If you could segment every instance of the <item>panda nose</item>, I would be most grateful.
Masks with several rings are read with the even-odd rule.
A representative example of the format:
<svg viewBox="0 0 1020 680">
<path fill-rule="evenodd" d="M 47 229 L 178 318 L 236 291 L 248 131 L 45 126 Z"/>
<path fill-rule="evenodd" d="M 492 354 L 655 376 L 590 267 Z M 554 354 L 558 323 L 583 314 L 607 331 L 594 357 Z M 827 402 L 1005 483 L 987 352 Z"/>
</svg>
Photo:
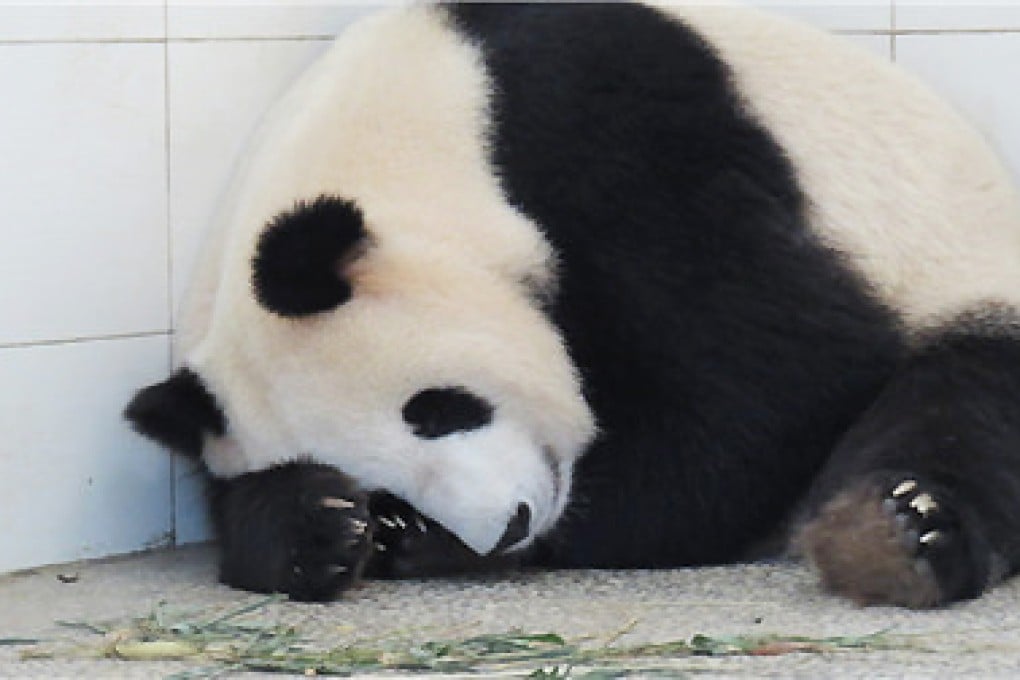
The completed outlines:
<svg viewBox="0 0 1020 680">
<path fill-rule="evenodd" d="M 500 553 L 528 536 L 530 528 L 531 512 L 529 506 L 525 503 L 519 503 L 515 516 L 509 520 L 507 527 L 505 532 L 493 550 L 493 553 Z"/>
</svg>

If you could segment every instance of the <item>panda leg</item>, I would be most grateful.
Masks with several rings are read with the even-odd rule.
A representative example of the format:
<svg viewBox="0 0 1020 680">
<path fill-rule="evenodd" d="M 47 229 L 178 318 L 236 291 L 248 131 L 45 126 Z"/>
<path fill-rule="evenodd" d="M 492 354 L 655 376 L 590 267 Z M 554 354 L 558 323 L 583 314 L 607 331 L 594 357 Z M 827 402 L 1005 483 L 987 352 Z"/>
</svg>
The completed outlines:
<svg viewBox="0 0 1020 680">
<path fill-rule="evenodd" d="M 946 331 L 917 352 L 898 372 L 870 408 L 839 443 L 808 501 L 813 515 L 800 531 L 798 543 L 829 589 L 864 604 L 894 604 L 917 608 L 936 606 L 977 595 L 1020 566 L 1020 338 L 1003 330 L 978 332 L 959 326 Z"/>
<path fill-rule="evenodd" d="M 305 462 L 287 464 L 226 480 L 213 480 L 210 491 L 213 516 L 220 542 L 220 580 L 230 586 L 258 592 L 284 592 L 296 601 L 327 601 L 353 584 L 360 576 L 372 552 L 373 523 L 369 516 L 367 498 L 348 477 L 331 467 Z"/>
</svg>

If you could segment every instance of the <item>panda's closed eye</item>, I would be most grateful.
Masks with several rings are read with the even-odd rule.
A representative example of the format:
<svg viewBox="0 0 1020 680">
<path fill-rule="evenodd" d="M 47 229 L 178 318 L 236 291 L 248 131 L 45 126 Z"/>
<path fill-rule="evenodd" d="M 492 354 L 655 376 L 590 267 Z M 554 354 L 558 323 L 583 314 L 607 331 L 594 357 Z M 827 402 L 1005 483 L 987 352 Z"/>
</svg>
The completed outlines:
<svg viewBox="0 0 1020 680">
<path fill-rule="evenodd" d="M 402 415 L 405 422 L 412 426 L 412 431 L 416 436 L 427 439 L 439 438 L 455 432 L 468 431 L 483 427 L 491 422 L 494 408 L 485 400 L 460 387 L 429 388 L 417 393 L 403 405 Z"/>
</svg>

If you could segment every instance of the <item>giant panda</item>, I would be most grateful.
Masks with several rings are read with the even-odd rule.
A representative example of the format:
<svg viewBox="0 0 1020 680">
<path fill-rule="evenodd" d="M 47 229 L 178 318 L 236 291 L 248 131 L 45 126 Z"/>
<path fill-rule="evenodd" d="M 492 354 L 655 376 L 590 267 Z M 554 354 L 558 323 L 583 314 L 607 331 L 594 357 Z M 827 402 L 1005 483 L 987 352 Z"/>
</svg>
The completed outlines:
<svg viewBox="0 0 1020 680">
<path fill-rule="evenodd" d="M 225 584 L 307 600 L 329 600 L 364 576 L 414 576 L 503 568 L 652 568 L 725 563 L 793 551 L 806 557 L 828 590 L 859 602 L 930 608 L 978 595 L 1020 567 L 1020 201 L 1007 172 L 977 133 L 914 79 L 830 35 L 758 11 L 729 7 L 572 4 L 420 4 L 384 10 L 351 26 L 270 112 L 231 186 L 199 265 L 177 334 L 179 367 L 168 380 L 139 390 L 125 414 L 139 432 L 202 462 L 208 472 Z"/>
</svg>

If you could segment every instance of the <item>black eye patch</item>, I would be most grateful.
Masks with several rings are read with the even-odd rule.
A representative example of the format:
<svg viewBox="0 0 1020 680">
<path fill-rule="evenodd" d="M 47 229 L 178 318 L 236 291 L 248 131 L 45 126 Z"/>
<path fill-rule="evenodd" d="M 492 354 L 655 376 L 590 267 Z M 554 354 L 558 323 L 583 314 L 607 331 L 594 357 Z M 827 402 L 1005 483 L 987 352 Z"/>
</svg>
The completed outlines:
<svg viewBox="0 0 1020 680">
<path fill-rule="evenodd" d="M 419 437 L 427 439 L 439 438 L 458 431 L 469 431 L 489 424 L 492 420 L 493 408 L 488 402 L 460 387 L 448 387 L 446 388 L 431 388 L 419 392 L 406 402 L 402 410 L 402 415 L 405 422 L 412 426 L 413 433 Z"/>
</svg>

